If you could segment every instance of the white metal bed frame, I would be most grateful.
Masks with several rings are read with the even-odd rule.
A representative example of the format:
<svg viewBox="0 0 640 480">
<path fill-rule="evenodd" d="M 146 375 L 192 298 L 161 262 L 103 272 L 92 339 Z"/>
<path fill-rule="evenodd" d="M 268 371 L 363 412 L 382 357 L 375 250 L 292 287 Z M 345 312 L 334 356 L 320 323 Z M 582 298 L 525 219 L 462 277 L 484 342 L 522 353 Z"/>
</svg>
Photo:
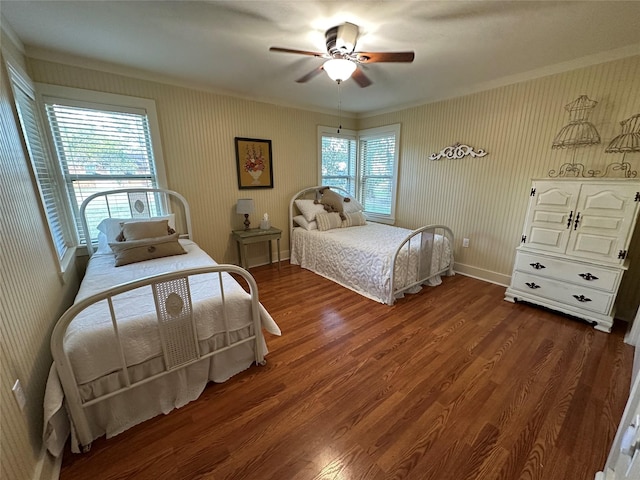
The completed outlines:
<svg viewBox="0 0 640 480">
<path fill-rule="evenodd" d="M 261 365 L 265 363 L 262 347 L 262 333 L 257 285 L 251 274 L 237 265 L 221 265 L 189 269 L 141 279 L 116 286 L 79 302 L 70 307 L 57 322 L 53 330 L 51 341 L 52 354 L 64 392 L 71 423 L 83 451 L 88 451 L 93 440 L 85 412 L 85 408 L 152 381 L 158 378 L 248 342 L 254 342 L 255 363 Z M 73 319 L 86 308 L 105 299 L 108 304 L 114 334 L 119 348 L 120 370 L 126 386 L 87 401 L 83 401 L 70 360 L 63 347 L 63 342 L 67 328 Z M 118 321 L 113 304 L 113 298 L 125 292 L 150 285 L 153 293 L 164 360 L 164 371 L 138 381 L 131 380 L 118 330 Z M 205 354 L 200 353 L 189 288 L 189 279 L 195 275 L 217 273 L 220 287 L 225 332 L 225 346 Z M 249 287 L 253 334 L 233 344 L 230 339 L 222 277 L 223 273 L 232 273 L 242 277 Z M 96 194 L 87 198 L 80 209 L 86 238 L 90 238 L 85 215 L 87 206 L 96 199 L 113 194 L 126 194 L 133 209 L 135 203 L 141 201 L 141 193 L 176 198 L 183 206 L 189 231 L 183 237 L 189 238 L 190 226 L 189 209 L 185 199 L 178 193 L 163 189 L 121 189 Z M 87 246 L 91 254 L 93 249 L 90 240 Z"/>
<path fill-rule="evenodd" d="M 434 237 L 440 235 L 448 240 L 451 249 L 453 250 L 454 235 L 451 229 L 443 225 L 434 224 L 423 226 L 414 230 L 398 245 L 393 256 L 390 268 L 390 286 L 389 295 L 385 303 L 392 306 L 398 296 L 438 275 L 446 274 L 453 275 L 453 254 L 449 265 L 445 268 L 431 274 L 430 269 L 422 267 L 430 264 L 431 260 Z M 405 244 L 411 252 L 412 242 L 421 245 L 417 268 L 419 274 L 417 280 L 401 287 L 395 287 L 400 283 L 396 277 L 395 267 L 399 259 L 399 255 Z M 294 200 L 317 198 L 317 191 L 326 186 L 313 186 L 299 191 L 292 197 L 289 203 L 289 231 L 290 253 L 292 248 L 293 228 L 301 228 L 296 226 L 293 220 L 297 213 L 297 208 Z M 330 188 L 347 197 L 351 197 L 350 193 L 343 188 L 332 186 Z M 406 259 L 406 268 L 407 275 L 409 271 L 408 265 L 411 257 L 407 254 Z"/>
</svg>

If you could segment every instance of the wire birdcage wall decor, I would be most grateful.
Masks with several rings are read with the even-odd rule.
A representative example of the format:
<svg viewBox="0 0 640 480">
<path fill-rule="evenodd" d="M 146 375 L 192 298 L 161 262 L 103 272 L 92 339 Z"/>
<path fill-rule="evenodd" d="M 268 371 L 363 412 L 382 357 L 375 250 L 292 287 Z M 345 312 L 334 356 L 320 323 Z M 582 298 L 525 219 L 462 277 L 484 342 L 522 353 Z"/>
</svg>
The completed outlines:
<svg viewBox="0 0 640 480">
<path fill-rule="evenodd" d="M 631 166 L 625 159 L 627 153 L 640 152 L 640 114 L 636 114 L 621 122 L 622 129 L 622 133 L 615 137 L 609 144 L 605 150 L 605 153 L 622 153 L 623 155 L 621 162 L 607 165 L 604 176 L 605 176 L 609 170 L 623 172 L 626 178 L 637 177 L 637 171 L 631 169 Z"/>
<path fill-rule="evenodd" d="M 574 101 L 566 105 L 565 108 L 569 113 L 570 120 L 568 124 L 563 127 L 553 140 L 552 149 L 563 148 L 574 148 L 598 144 L 601 142 L 600 136 L 595 126 L 588 121 L 588 116 L 598 102 L 590 99 L 586 95 L 582 95 Z"/>
<path fill-rule="evenodd" d="M 588 119 L 589 115 L 598 102 L 594 100 L 589 99 L 587 95 L 581 95 L 575 100 L 564 107 L 569 113 L 569 123 L 564 126 L 555 137 L 552 144 L 552 149 L 574 149 L 571 162 L 564 163 L 557 172 L 551 169 L 548 173 L 549 177 L 572 176 L 584 176 L 585 168 L 583 164 L 575 162 L 576 153 L 575 149 L 580 147 L 598 144 L 602 141 L 596 128 Z M 591 176 L 592 171 L 588 171 L 586 175 Z"/>
</svg>

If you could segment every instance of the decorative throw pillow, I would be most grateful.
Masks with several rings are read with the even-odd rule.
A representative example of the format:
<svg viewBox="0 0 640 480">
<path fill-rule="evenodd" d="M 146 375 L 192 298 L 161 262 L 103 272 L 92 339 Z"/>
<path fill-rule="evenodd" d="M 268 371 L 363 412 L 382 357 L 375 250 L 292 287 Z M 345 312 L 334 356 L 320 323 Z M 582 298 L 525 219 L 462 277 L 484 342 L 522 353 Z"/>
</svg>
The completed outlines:
<svg viewBox="0 0 640 480">
<path fill-rule="evenodd" d="M 121 240 L 118 236 L 117 241 L 128 241 L 159 237 L 169 234 L 168 220 L 149 220 L 151 221 L 125 222 L 121 223 L 122 229 L 121 234 L 123 238 Z"/>
<path fill-rule="evenodd" d="M 345 210 L 347 204 L 350 203 L 350 199 L 342 196 L 334 191 L 329 188 L 331 187 L 327 187 L 322 190 L 320 202 L 324 205 L 327 212 L 334 212 L 343 213 Z"/>
<path fill-rule="evenodd" d="M 318 213 L 325 213 L 324 206 L 321 204 L 315 204 L 314 200 L 308 199 L 298 199 L 294 201 L 296 206 L 300 212 L 309 223 L 315 220 Z"/>
<path fill-rule="evenodd" d="M 106 235 L 107 241 L 109 243 L 116 241 L 116 237 L 120 234 L 122 229 L 120 224 L 124 222 L 127 223 L 144 221 L 163 220 L 168 220 L 168 226 L 175 230 L 175 213 L 161 216 L 140 218 L 139 219 L 131 218 L 105 218 L 98 224 L 97 229 L 101 232 Z"/>
<path fill-rule="evenodd" d="M 366 225 L 366 219 L 365 215 L 361 212 L 356 212 L 354 213 L 345 213 L 345 219 L 342 223 L 342 227 L 346 227 L 359 226 Z"/>
<path fill-rule="evenodd" d="M 109 244 L 115 255 L 115 267 L 152 259 L 182 254 L 187 253 L 178 240 L 179 234 L 175 233 L 171 235 L 165 235 L 153 238 L 111 243 Z"/>
<path fill-rule="evenodd" d="M 313 230 L 318 229 L 317 223 L 315 220 L 311 222 L 307 222 L 303 215 L 298 215 L 293 218 L 293 221 L 299 226 L 307 230 Z"/>
<path fill-rule="evenodd" d="M 339 213 L 335 212 L 331 212 L 329 213 L 320 213 L 316 215 L 316 221 L 318 226 L 318 230 L 324 231 L 337 228 L 341 228 L 342 224 L 342 220 Z"/>
<path fill-rule="evenodd" d="M 361 203 L 354 199 L 355 198 L 350 197 L 350 201 L 343 204 L 344 209 L 343 210 L 344 213 L 354 213 L 363 211 L 363 207 Z"/>
</svg>

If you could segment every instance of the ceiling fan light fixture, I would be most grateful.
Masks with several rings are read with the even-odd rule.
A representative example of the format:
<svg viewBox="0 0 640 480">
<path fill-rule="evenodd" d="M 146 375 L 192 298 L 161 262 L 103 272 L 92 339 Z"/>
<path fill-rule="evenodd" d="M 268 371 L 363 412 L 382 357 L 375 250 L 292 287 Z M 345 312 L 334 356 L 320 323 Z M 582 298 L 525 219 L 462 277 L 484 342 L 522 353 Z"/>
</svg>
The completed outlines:
<svg viewBox="0 0 640 480">
<path fill-rule="evenodd" d="M 333 80 L 339 82 L 349 79 L 356 69 L 356 64 L 352 61 L 346 59 L 338 58 L 336 59 L 331 59 L 324 63 L 323 68 L 326 72 L 329 77 Z"/>
</svg>

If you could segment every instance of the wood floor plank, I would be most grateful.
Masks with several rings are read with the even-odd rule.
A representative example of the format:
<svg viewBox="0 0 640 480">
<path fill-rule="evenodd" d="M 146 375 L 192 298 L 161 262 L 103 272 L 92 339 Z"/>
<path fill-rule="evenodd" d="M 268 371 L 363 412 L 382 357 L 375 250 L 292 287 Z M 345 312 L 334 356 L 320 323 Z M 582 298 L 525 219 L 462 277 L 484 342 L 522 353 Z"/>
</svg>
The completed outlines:
<svg viewBox="0 0 640 480">
<path fill-rule="evenodd" d="M 280 337 L 267 334 L 269 352 L 265 367 L 254 366 L 222 384 L 210 384 L 199 399 L 166 416 L 156 417 L 109 440 L 98 439 L 89 454 L 77 455 L 64 451 L 61 480 L 86 479 L 322 480 L 327 479 L 505 480 L 528 479 L 559 480 L 591 480 L 604 463 L 628 395 L 634 349 L 623 342 L 625 325 L 617 321 L 611 334 L 600 333 L 585 323 L 542 309 L 503 301 L 505 288 L 460 275 L 443 278 L 443 284 L 405 297 L 391 307 L 374 302 L 299 267 L 283 263 L 280 270 L 269 265 L 250 270 L 259 285 L 260 299 L 284 332 Z"/>
</svg>

